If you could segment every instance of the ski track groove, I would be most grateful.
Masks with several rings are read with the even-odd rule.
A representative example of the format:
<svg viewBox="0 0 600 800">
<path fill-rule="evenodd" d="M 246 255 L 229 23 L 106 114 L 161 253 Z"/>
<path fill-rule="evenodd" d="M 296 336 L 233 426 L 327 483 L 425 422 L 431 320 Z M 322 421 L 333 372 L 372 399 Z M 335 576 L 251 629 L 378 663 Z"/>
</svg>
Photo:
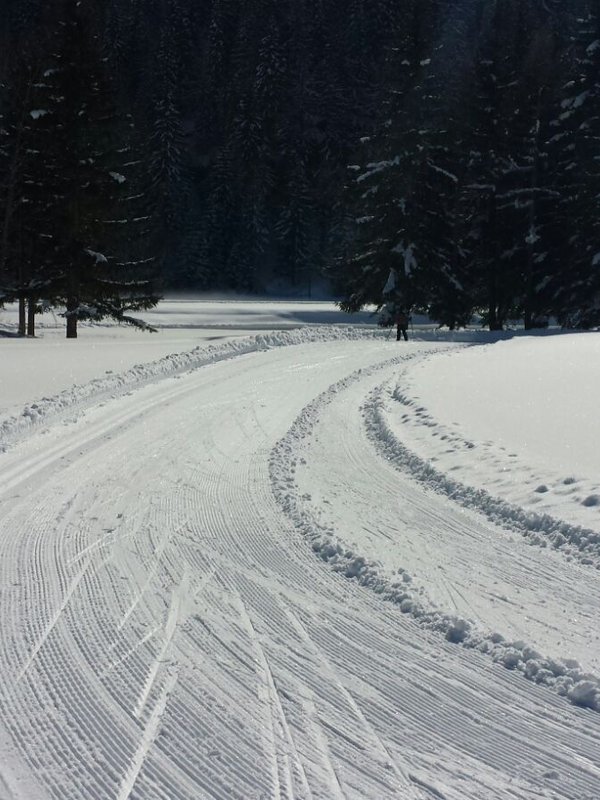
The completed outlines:
<svg viewBox="0 0 600 800">
<path fill-rule="evenodd" d="M 27 672 L 41 649 L 46 643 L 74 594 L 87 571 L 89 566 L 89 560 L 87 560 L 81 570 L 73 579 L 66 592 L 60 605 L 51 617 L 48 623 L 42 632 L 40 637 L 34 646 L 26 661 L 17 675 L 16 682 L 18 684 Z"/>
<path fill-rule="evenodd" d="M 323 800 L 446 797 L 450 800 L 529 800 L 540 767 L 561 771 L 553 799 L 592 800 L 600 783 L 597 759 L 600 731 L 596 720 L 532 686 L 488 665 L 486 658 L 442 643 L 372 594 L 336 574 L 309 550 L 303 534 L 281 511 L 269 484 L 268 457 L 275 438 L 289 428 L 288 412 L 258 406 L 264 395 L 259 382 L 248 413 L 232 388 L 266 355 L 218 368 L 223 384 L 210 408 L 202 402 L 205 383 L 200 371 L 156 392 L 138 409 L 132 401 L 117 415 L 65 431 L 68 440 L 25 464 L 10 491 L 35 479 L 34 504 L 24 516 L 27 497 L 20 497 L 0 525 L 0 577 L 8 592 L 0 666 L 8 675 L 27 665 L 18 686 L 3 686 L 0 723 L 55 800 L 123 800 L 131 795 L 162 800 L 247 800 L 254 796 Z M 447 769 L 448 791 L 423 764 L 434 743 L 447 765 L 466 759 L 481 776 L 464 785 Z M 140 431 L 159 414 L 172 422 L 167 436 L 150 438 L 125 463 L 130 428 Z M 66 510 L 55 498 L 58 485 L 78 500 Z M 114 503 L 96 487 L 121 483 L 132 488 L 112 495 Z M 260 714 L 268 714 L 270 733 L 261 740 Z M 505 710 L 511 731 L 500 716 L 495 724 L 490 709 Z M 482 720 L 492 739 L 487 747 L 481 740 Z M 350 363 L 337 366 L 339 379 L 352 370 Z M 435 718 L 439 742 L 424 722 Z M 175 486 L 162 475 L 177 469 Z M 9 495 L 3 482 L 0 499 Z"/>
<path fill-rule="evenodd" d="M 178 678 L 178 669 L 174 669 L 165 682 L 155 706 L 153 708 L 141 736 L 139 746 L 132 759 L 117 796 L 117 800 L 127 800 L 130 796 L 136 781 L 149 754 L 150 749 L 154 742 L 160 729 L 161 721 L 166 709 L 169 697 L 174 688 Z"/>
<path fill-rule="evenodd" d="M 358 720 L 371 737 L 375 744 L 375 750 L 380 749 L 380 754 L 387 762 L 386 766 L 392 769 L 398 781 L 398 789 L 402 792 L 404 797 L 412 798 L 417 796 L 413 789 L 411 780 L 404 766 L 396 764 L 394 759 L 390 754 L 385 744 L 366 718 L 355 699 L 341 681 L 335 670 L 325 655 L 315 644 L 297 615 L 288 608 L 287 610 L 293 625 L 300 637 L 314 653 L 317 660 L 321 662 L 339 689 Z"/>
<path fill-rule="evenodd" d="M 272 545 L 263 544 L 264 534 L 260 526 L 250 531 L 247 540 L 253 543 L 252 552 L 248 554 L 248 561 L 252 563 L 259 560 L 261 564 L 267 564 L 278 571 L 281 567 L 279 550 L 273 550 Z M 210 503 L 208 508 L 230 508 L 234 507 L 235 492 L 240 491 L 230 482 L 208 481 L 216 491 L 221 487 L 220 495 L 221 503 Z M 220 525 L 219 539 L 227 537 L 230 530 L 235 529 L 234 521 L 223 520 L 216 516 L 212 516 L 211 525 Z M 296 576 L 299 583 L 303 581 L 303 574 L 301 570 L 296 568 L 295 559 L 290 559 L 286 565 L 286 577 Z M 253 607 L 257 603 L 264 606 L 264 598 L 258 592 L 255 597 L 252 597 Z M 239 543 L 233 541 L 230 555 L 234 556 L 235 550 L 239 547 Z M 280 620 L 275 624 L 279 627 L 281 619 L 285 619 L 285 614 L 279 611 Z M 304 550 L 302 543 L 298 540 L 299 553 Z M 268 612 L 261 612 L 261 618 L 267 613 L 266 619 L 270 618 Z M 245 592 L 253 593 L 251 588 L 246 587 Z M 227 494 L 232 491 L 231 503 Z M 248 496 L 247 502 L 252 503 L 252 497 Z M 243 523 L 247 528 L 248 523 L 245 519 Z M 203 529 L 198 526 L 198 533 Z M 273 621 L 268 624 L 272 627 Z M 255 515 L 247 515 L 251 518 Z M 206 480 L 205 474 L 202 479 Z M 199 507 L 194 504 L 195 508 Z"/>
<path fill-rule="evenodd" d="M 316 708 L 312 699 L 305 700 L 305 708 L 307 719 L 309 720 L 310 732 L 317 746 L 317 750 L 321 757 L 327 777 L 326 781 L 327 797 L 331 800 L 345 800 L 345 796 L 337 773 L 332 761 L 327 740 L 319 723 Z"/>
<path fill-rule="evenodd" d="M 139 719 L 146 705 L 157 676 L 176 634 L 179 619 L 180 609 L 180 598 L 178 589 L 174 589 L 171 595 L 171 600 L 166 621 L 163 629 L 164 635 L 161 647 L 154 661 L 151 665 L 141 693 L 137 701 L 134 714 Z"/>
<path fill-rule="evenodd" d="M 341 382 L 333 385 L 302 411 L 285 439 L 279 441 L 272 457 L 271 467 L 272 479 L 282 508 L 306 534 L 310 531 L 310 536 L 317 539 L 316 549 L 325 553 L 324 558 L 331 559 L 331 546 L 326 544 L 326 537 L 331 536 L 330 540 L 335 546 L 335 537 L 318 523 L 311 509 L 303 510 L 303 499 L 297 486 L 294 466 L 306 452 L 306 442 L 317 441 L 315 432 L 322 425 L 321 418 L 332 409 L 346 391 L 367 375 L 367 371 L 361 369 Z M 466 532 L 468 535 L 468 525 L 462 517 L 458 525 L 448 518 L 447 508 L 443 514 L 432 511 L 426 492 L 419 497 L 413 493 L 411 500 L 419 509 L 423 519 L 437 519 L 439 529 L 451 532 L 453 524 L 458 538 Z M 344 463 L 351 462 L 357 473 L 365 475 L 366 484 L 373 467 L 362 463 L 357 453 L 365 453 L 358 447 L 348 447 L 342 432 L 342 448 L 346 444 L 344 454 L 340 461 Z M 388 493 L 392 496 L 395 492 L 393 470 L 389 470 L 386 464 L 382 464 L 381 475 L 389 486 Z M 566 673 L 571 683 L 589 679 L 580 668 L 572 670 L 568 669 Z M 374 577 L 380 586 L 379 591 L 385 591 L 384 580 L 370 569 L 366 579 L 372 586 Z M 434 583 L 443 588 L 443 593 L 448 594 L 448 581 L 434 579 Z M 478 615 L 470 603 L 465 601 L 466 611 L 471 614 L 471 618 L 477 619 Z M 281 479 L 274 478 L 276 468 L 287 477 L 287 487 Z M 479 646 L 480 640 L 466 638 L 466 645 L 473 647 Z M 417 609 L 416 617 L 430 625 L 430 616 L 423 617 L 421 611 Z M 376 386 L 381 386 L 381 381 L 377 375 L 377 369 L 368 371 L 376 378 Z M 353 486 L 360 487 L 363 482 L 356 476 Z M 600 690 L 598 690 L 596 703 L 600 711 Z M 528 581 L 528 574 L 523 570 L 524 586 Z M 543 551 L 542 559 L 552 557 L 548 552 Z M 328 424 L 340 427 L 338 419 Z M 540 663 L 545 669 L 548 664 L 548 659 Z M 314 535 L 313 531 L 319 531 L 320 539 Z M 354 488 L 355 494 L 360 495 L 360 489 Z M 598 683 L 598 679 L 591 675 L 591 680 Z M 450 620 L 443 624 L 455 624 Z M 432 534 L 436 527 L 430 527 Z M 453 587 L 460 597 L 457 587 Z M 375 437 L 369 432 L 370 439 Z M 367 447 L 370 442 L 365 438 Z M 501 533 L 506 539 L 506 532 Z M 335 551 L 332 558 L 337 558 Z M 440 624 L 433 619 L 436 626 Z M 399 597 L 401 601 L 405 593 Z M 283 460 L 285 452 L 285 464 Z"/>
<path fill-rule="evenodd" d="M 278 750 L 273 713 L 274 702 L 272 685 L 272 677 L 265 654 L 250 618 L 240 596 L 237 594 L 236 598 L 242 622 L 248 633 L 254 653 L 254 657 L 257 664 L 261 679 L 258 689 L 258 695 L 262 705 L 266 707 L 267 724 L 262 728 L 265 732 L 265 740 L 270 754 L 272 790 L 273 796 L 279 800 L 283 797 L 282 790 L 282 777 L 288 799 L 292 791 L 289 768 L 284 768 L 281 776 L 281 757 Z"/>
</svg>

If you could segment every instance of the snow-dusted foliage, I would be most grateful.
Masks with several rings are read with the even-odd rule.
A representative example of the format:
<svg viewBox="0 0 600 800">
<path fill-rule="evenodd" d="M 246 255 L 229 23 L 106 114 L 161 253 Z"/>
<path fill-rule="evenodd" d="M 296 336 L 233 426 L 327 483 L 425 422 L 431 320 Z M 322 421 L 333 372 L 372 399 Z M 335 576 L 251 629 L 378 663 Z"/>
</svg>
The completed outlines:
<svg viewBox="0 0 600 800">
<path fill-rule="evenodd" d="M 346 309 L 354 310 L 366 302 L 383 303 L 382 288 L 391 267 L 401 277 L 398 302 L 427 311 L 444 326 L 464 325 L 476 311 L 492 329 L 501 329 L 509 319 L 522 318 L 527 329 L 544 326 L 551 315 L 570 326 L 589 327 L 595 324 L 598 304 L 598 272 L 593 263 L 597 251 L 598 169 L 598 17 L 596 6 L 584 0 L 564 7 L 542 2 L 419 3 L 411 7 L 413 16 L 390 59 L 391 80 L 385 114 L 372 135 L 362 140 L 363 154 L 352 167 L 349 199 L 357 225 L 349 256 L 338 266 Z"/>
<path fill-rule="evenodd" d="M 150 279 L 148 254 L 145 250 L 148 216 L 143 209 L 132 141 L 131 118 L 118 108 L 116 83 L 111 77 L 103 51 L 100 26 L 94 4 L 65 0 L 44 11 L 38 24 L 33 27 L 33 46 L 14 54 L 11 79 L 6 86 L 6 128 L 0 159 L 7 168 L 0 195 L 3 212 L 0 260 L 0 289 L 6 299 L 16 299 L 29 306 L 28 335 L 34 336 L 35 315 L 43 305 L 64 305 L 68 338 L 77 337 L 77 319 L 114 318 L 137 323 L 127 312 L 154 305 L 158 297 Z"/>
</svg>

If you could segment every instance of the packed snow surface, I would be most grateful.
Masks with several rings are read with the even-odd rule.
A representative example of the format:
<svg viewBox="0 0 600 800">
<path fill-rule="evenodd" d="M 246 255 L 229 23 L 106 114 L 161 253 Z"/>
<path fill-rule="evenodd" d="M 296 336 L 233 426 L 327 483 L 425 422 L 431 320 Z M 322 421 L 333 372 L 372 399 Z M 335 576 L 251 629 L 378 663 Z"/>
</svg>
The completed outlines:
<svg viewBox="0 0 600 800">
<path fill-rule="evenodd" d="M 492 440 L 506 450 L 518 449 L 523 456 L 538 460 L 554 470 L 564 471 L 565 466 L 580 474 L 600 475 L 600 451 L 596 437 L 600 391 L 600 335 L 594 332 L 548 337 L 526 337 L 497 343 L 460 353 L 458 369 L 456 354 L 452 353 L 423 363 L 415 370 L 413 384 L 415 391 L 422 393 L 433 416 L 441 423 L 461 427 L 481 442 Z"/>
<path fill-rule="evenodd" d="M 0 308 L 0 342 L 3 364 L 11 364 L 11 374 L 0 378 L 0 415 L 11 409 L 18 411 L 28 403 L 90 381 L 106 374 L 122 372 L 136 365 L 193 349 L 201 344 L 214 343 L 263 331 L 288 330 L 307 325 L 348 325 L 349 318 L 338 310 L 332 302 L 293 301 L 277 303 L 247 299 L 232 301 L 214 299 L 194 300 L 187 298 L 170 298 L 163 301 L 154 309 L 142 313 L 143 320 L 157 329 L 158 333 L 150 335 L 133 330 L 129 327 L 103 323 L 79 323 L 79 339 L 72 340 L 65 346 L 65 322 L 61 316 L 50 312 L 38 316 L 36 324 L 38 335 L 34 340 L 13 339 L 17 323 L 16 307 Z M 374 324 L 373 314 L 367 311 L 352 317 L 353 325 Z"/>
<path fill-rule="evenodd" d="M 62 342 L 59 321 L 43 321 L 35 341 L 0 338 L 0 670 L 0 799 L 5 800 L 136 800 L 275 799 L 599 800 L 600 794 L 600 500 L 596 409 L 600 339 L 596 334 L 499 337 L 473 332 L 452 335 L 417 326 L 408 342 L 397 343 L 373 325 L 368 313 L 356 321 L 340 315 L 331 304 L 179 302 L 160 305 L 151 321 L 160 331 L 151 335 L 109 326 L 84 326 L 77 342 Z M 14 311 L 0 312 L 0 329 L 14 333 Z"/>
</svg>

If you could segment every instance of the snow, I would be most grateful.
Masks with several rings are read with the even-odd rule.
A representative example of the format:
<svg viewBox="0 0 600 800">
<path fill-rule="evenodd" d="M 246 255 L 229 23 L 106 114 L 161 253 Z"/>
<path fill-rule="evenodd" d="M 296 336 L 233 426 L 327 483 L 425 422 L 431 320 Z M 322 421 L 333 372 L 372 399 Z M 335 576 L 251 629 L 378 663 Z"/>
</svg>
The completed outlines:
<svg viewBox="0 0 600 800">
<path fill-rule="evenodd" d="M 103 263 L 108 263 L 108 259 L 101 253 L 88 248 L 86 248 L 84 252 L 95 260 L 96 264 Z"/>
<path fill-rule="evenodd" d="M 441 174 L 450 179 L 453 183 L 458 183 L 459 179 L 456 175 L 438 166 L 432 161 L 428 160 L 427 162 L 431 169 Z"/>
<path fill-rule="evenodd" d="M 418 325 L 408 343 L 391 341 L 368 313 L 349 319 L 329 303 L 194 300 L 171 298 L 143 316 L 160 331 L 151 335 L 109 325 L 81 325 L 81 339 L 64 341 L 64 323 L 45 317 L 36 340 L 0 338 L 0 613 L 0 799 L 203 798 L 478 800 L 596 800 L 599 795 L 600 653 L 598 574 L 600 559 L 599 455 L 594 453 L 599 335 L 494 335 L 473 331 L 449 333 Z M 0 331 L 14 332 L 14 308 L 0 314 Z"/>
<path fill-rule="evenodd" d="M 115 375 L 141 364 L 152 362 L 167 356 L 190 351 L 201 345 L 242 337 L 264 330 L 290 330 L 299 326 L 328 326 L 332 324 L 372 325 L 376 321 L 369 310 L 349 317 L 338 310 L 332 302 L 290 301 L 277 303 L 255 300 L 241 300 L 169 298 L 150 311 L 139 312 L 148 324 L 158 329 L 159 334 L 144 334 L 110 323 L 79 322 L 80 336 L 65 347 L 65 321 L 59 316 L 50 312 L 36 317 L 37 336 L 35 340 L 3 339 L 2 334 L 14 334 L 17 322 L 16 308 L 12 306 L 0 311 L 0 343 L 3 364 L 10 364 L 10 375 L 6 371 L 0 379 L 0 418 L 19 412 L 26 405 L 88 383 L 101 376 Z"/>
<path fill-rule="evenodd" d="M 387 280 L 382 292 L 382 298 L 394 292 L 396 287 L 396 283 L 397 277 L 396 271 L 392 269 L 389 273 Z"/>
<path fill-rule="evenodd" d="M 580 513 L 579 507 L 584 497 L 600 490 L 600 455 L 595 434 L 598 416 L 597 396 L 600 391 L 600 337 L 596 332 L 546 337 L 525 337 L 458 352 L 454 351 L 419 365 L 410 375 L 407 389 L 412 402 L 425 407 L 420 413 L 421 420 L 428 414 L 441 426 L 436 432 L 449 435 L 436 449 L 436 456 L 445 473 L 456 466 L 461 473 L 471 465 L 473 478 L 481 488 L 501 482 L 503 496 L 529 508 L 541 508 L 568 520 L 576 513 L 578 522 L 600 524 L 600 515 L 593 512 Z M 468 441 L 474 446 L 466 450 L 467 457 L 461 456 L 460 443 Z M 548 492 L 534 492 L 542 484 L 550 487 Z M 488 460 L 494 463 L 489 472 L 484 468 Z"/>
</svg>

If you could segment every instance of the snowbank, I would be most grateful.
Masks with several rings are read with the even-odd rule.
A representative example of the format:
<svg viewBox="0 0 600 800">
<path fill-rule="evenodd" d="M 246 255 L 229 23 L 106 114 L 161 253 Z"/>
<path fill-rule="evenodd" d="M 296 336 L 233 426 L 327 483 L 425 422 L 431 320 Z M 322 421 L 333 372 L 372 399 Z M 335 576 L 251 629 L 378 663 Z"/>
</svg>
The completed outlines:
<svg viewBox="0 0 600 800">
<path fill-rule="evenodd" d="M 116 374 L 108 374 L 82 385 L 75 385 L 53 396 L 41 397 L 38 401 L 28 404 L 20 413 L 0 419 L 0 452 L 20 438 L 34 425 L 49 421 L 68 411 L 72 412 L 162 378 L 179 374 L 218 361 L 249 353 L 272 348 L 319 341 L 348 340 L 381 337 L 381 331 L 360 328 L 325 326 L 300 328 L 289 331 L 281 331 L 236 339 L 218 344 L 210 344 L 199 346 L 188 352 L 170 354 L 156 361 L 138 364 L 123 372 Z"/>
<path fill-rule="evenodd" d="M 597 398 L 600 393 L 600 335 L 593 333 L 542 337 L 524 337 L 473 348 L 447 350 L 415 365 L 399 385 L 390 387 L 386 416 L 391 435 L 447 479 L 446 493 L 460 491 L 457 486 L 467 486 L 474 499 L 474 490 L 519 508 L 520 527 L 549 534 L 554 529 L 553 546 L 560 546 L 563 533 L 572 541 L 575 536 L 552 524 L 549 517 L 583 529 L 579 544 L 586 544 L 582 537 L 589 537 L 590 549 L 596 550 L 600 528 L 600 450 L 597 445 L 598 416 Z M 480 504 L 491 510 L 490 502 L 482 496 Z"/>
<path fill-rule="evenodd" d="M 472 621 L 427 606 L 420 595 L 411 588 L 412 577 L 401 569 L 395 581 L 383 574 L 378 563 L 370 561 L 344 543 L 344 532 L 321 523 L 309 497 L 302 494 L 298 487 L 295 475 L 305 441 L 311 437 L 323 408 L 352 383 L 361 380 L 369 371 L 361 370 L 331 387 L 305 408 L 271 453 L 270 473 L 274 494 L 281 508 L 311 545 L 314 552 L 337 572 L 371 590 L 398 606 L 403 613 L 410 614 L 420 626 L 443 635 L 448 641 L 485 654 L 508 669 L 518 671 L 527 679 L 549 687 L 576 705 L 600 712 L 600 678 L 583 670 L 567 653 L 563 658 L 546 657 L 524 641 L 508 641 L 498 632 L 484 630 Z M 581 559 L 600 568 L 600 536 L 548 518 L 537 518 L 485 494 L 470 491 L 436 470 L 403 446 L 386 423 L 377 389 L 365 406 L 365 422 L 371 438 L 387 460 L 397 464 L 399 469 L 409 469 L 418 479 L 458 500 L 467 502 L 488 513 L 499 524 L 515 529 L 534 537 L 537 527 L 541 531 L 536 543 L 545 546 L 547 537 L 555 547 L 564 547 L 571 553 L 584 553 Z"/>
</svg>

